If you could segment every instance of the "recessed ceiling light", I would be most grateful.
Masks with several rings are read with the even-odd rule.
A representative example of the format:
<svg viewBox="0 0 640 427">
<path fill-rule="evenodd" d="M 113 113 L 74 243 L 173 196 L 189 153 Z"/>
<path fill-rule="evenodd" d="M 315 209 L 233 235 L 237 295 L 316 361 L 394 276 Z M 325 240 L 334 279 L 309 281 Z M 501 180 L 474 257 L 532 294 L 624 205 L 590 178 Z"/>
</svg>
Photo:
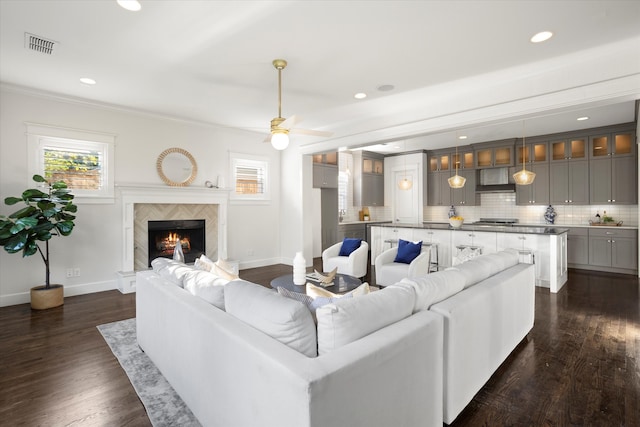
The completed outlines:
<svg viewBox="0 0 640 427">
<path fill-rule="evenodd" d="M 354 95 L 354 98 L 359 99 L 363 99 L 367 97 L 367 94 L 365 93 L 359 92 Z"/>
<path fill-rule="evenodd" d="M 131 11 L 137 11 L 141 10 L 141 5 L 139 1 L 135 0 L 117 0 L 118 5 L 119 5 L 125 9 Z"/>
<path fill-rule="evenodd" d="M 384 84 L 386 85 L 382 85 L 377 88 L 380 91 L 390 91 L 394 89 L 394 86 L 390 84 Z"/>
<path fill-rule="evenodd" d="M 96 83 L 97 82 L 93 79 L 89 78 L 80 78 L 80 82 L 87 85 L 95 85 Z"/>
<path fill-rule="evenodd" d="M 588 116 L 585 116 L 577 118 L 577 121 L 584 121 L 589 119 L 589 117 Z"/>
<path fill-rule="evenodd" d="M 539 43 L 545 41 L 549 39 L 553 36 L 553 33 L 549 31 L 544 31 L 538 33 L 531 37 L 530 41 L 534 43 Z"/>
<path fill-rule="evenodd" d="M 463 140 L 467 139 L 467 136 L 465 135 L 460 135 L 458 138 L 458 139 Z"/>
</svg>

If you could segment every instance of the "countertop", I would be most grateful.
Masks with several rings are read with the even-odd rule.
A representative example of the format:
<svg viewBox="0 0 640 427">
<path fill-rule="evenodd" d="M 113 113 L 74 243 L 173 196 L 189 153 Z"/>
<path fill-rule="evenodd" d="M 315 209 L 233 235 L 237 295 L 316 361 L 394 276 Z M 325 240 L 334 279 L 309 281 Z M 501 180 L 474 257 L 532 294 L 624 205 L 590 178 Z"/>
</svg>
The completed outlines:
<svg viewBox="0 0 640 427">
<path fill-rule="evenodd" d="M 401 228 L 428 229 L 441 230 L 463 231 L 494 232 L 524 234 L 558 235 L 569 232 L 568 228 L 563 227 L 539 225 L 533 226 L 493 226 L 465 224 L 459 228 L 453 228 L 448 223 L 427 222 L 418 224 L 396 224 L 390 223 L 378 225 L 382 227 Z"/>
<path fill-rule="evenodd" d="M 365 221 L 361 221 L 351 221 L 339 222 L 338 226 L 339 225 L 349 225 L 356 224 L 354 225 L 363 224 L 378 224 L 391 223 L 391 221 L 390 220 L 382 221 L 369 220 Z"/>
</svg>

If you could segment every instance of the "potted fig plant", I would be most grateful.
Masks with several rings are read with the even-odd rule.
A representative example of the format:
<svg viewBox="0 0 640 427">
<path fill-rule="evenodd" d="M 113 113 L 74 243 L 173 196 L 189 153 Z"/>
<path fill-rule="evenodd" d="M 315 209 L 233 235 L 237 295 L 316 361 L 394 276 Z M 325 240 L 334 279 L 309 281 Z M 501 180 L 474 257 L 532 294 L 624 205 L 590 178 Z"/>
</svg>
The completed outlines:
<svg viewBox="0 0 640 427">
<path fill-rule="evenodd" d="M 73 204 L 73 196 L 64 181 L 50 182 L 40 175 L 34 175 L 33 180 L 37 183 L 44 184 L 45 191 L 35 188 L 26 189 L 20 197 L 8 197 L 4 199 L 6 205 L 14 205 L 21 202 L 27 205 L 8 216 L 0 215 L 0 244 L 9 253 L 15 253 L 22 252 L 23 257 L 30 256 L 39 253 L 45 265 L 45 284 L 31 288 L 31 308 L 36 309 L 45 309 L 59 306 L 64 303 L 63 285 L 50 283 L 50 268 L 49 241 L 54 235 L 63 236 L 70 235 L 74 227 L 75 212 L 77 212 L 77 206 Z M 44 250 L 38 242 L 44 242 Z"/>
</svg>

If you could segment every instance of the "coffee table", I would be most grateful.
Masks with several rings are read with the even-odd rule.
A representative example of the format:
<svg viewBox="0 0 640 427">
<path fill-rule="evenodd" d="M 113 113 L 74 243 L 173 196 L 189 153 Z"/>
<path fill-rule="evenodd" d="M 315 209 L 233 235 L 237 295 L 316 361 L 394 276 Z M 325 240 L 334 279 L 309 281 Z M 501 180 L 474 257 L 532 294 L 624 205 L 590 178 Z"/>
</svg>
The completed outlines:
<svg viewBox="0 0 640 427">
<path fill-rule="evenodd" d="M 337 273 L 333 281 L 333 285 L 326 287 L 323 286 L 317 281 L 307 278 L 307 282 L 323 288 L 335 294 L 339 294 L 348 292 L 360 286 L 363 283 L 358 278 L 344 274 Z M 293 282 L 293 274 L 287 274 L 273 279 L 270 284 L 272 288 L 282 287 L 294 292 L 302 293 L 306 293 L 306 285 L 295 285 Z"/>
</svg>

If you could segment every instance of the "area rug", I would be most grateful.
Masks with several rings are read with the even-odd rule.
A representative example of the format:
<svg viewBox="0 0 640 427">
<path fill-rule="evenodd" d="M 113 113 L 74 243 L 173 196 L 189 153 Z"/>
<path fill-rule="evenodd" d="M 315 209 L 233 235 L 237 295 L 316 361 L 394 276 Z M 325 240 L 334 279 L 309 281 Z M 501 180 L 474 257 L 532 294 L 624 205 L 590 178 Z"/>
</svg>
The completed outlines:
<svg viewBox="0 0 640 427">
<path fill-rule="evenodd" d="M 201 427 L 201 425 L 186 405 L 167 381 L 149 358 L 138 346 L 136 336 L 136 323 L 135 318 L 96 326 L 100 332 L 123 368 L 145 408 L 152 425 L 156 427 L 172 426 L 193 427 Z"/>
</svg>

